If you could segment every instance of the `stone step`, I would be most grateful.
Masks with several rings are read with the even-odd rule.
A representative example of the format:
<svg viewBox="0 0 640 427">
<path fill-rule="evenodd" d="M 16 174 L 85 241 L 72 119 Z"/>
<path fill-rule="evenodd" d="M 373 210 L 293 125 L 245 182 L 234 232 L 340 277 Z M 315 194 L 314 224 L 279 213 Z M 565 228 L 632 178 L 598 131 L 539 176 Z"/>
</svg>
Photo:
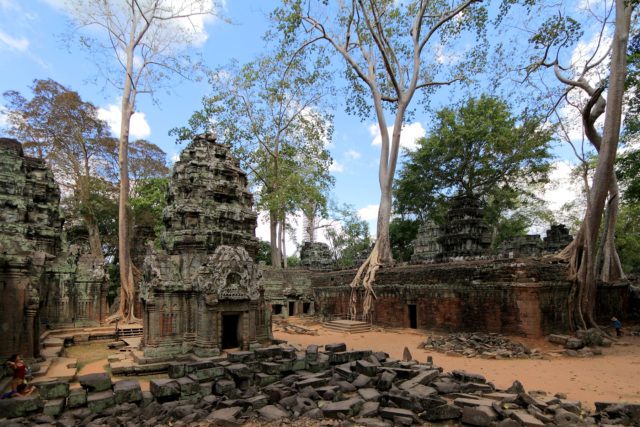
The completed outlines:
<svg viewBox="0 0 640 427">
<path fill-rule="evenodd" d="M 359 333 L 366 332 L 371 330 L 371 326 L 369 323 L 356 321 L 342 320 L 333 320 L 335 321 L 325 322 L 323 325 L 325 328 L 333 331 L 349 333 Z"/>
<path fill-rule="evenodd" d="M 53 359 L 49 358 L 39 363 L 39 368 L 36 372 L 32 372 L 33 378 L 41 377 L 42 376 L 46 375 L 47 372 L 52 363 L 52 360 Z"/>
<path fill-rule="evenodd" d="M 50 337 L 45 340 L 44 340 L 42 344 L 44 348 L 53 347 L 59 347 L 63 345 L 64 344 L 64 340 L 59 338 Z"/>
<path fill-rule="evenodd" d="M 45 375 L 38 376 L 34 378 L 33 383 L 36 384 L 54 379 L 72 380 L 75 379 L 77 368 L 77 359 L 73 358 L 57 357 L 51 359 L 51 363 L 47 370 Z"/>
<path fill-rule="evenodd" d="M 51 359 L 62 356 L 64 350 L 64 346 L 62 345 L 58 345 L 60 346 L 55 346 L 47 347 L 43 348 L 40 352 L 41 356 L 45 358 L 46 359 Z"/>
</svg>

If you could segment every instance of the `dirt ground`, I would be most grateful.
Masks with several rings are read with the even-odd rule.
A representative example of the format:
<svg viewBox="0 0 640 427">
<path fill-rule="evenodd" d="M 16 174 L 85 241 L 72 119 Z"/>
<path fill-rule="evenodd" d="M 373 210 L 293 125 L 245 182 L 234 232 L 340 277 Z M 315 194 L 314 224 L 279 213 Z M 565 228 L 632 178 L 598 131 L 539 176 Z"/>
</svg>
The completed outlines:
<svg viewBox="0 0 640 427">
<path fill-rule="evenodd" d="M 285 340 L 302 349 L 311 344 L 321 345 L 330 343 L 345 342 L 349 349 L 370 349 L 376 351 L 385 351 L 395 358 L 401 358 L 405 345 L 409 349 L 414 359 L 424 362 L 430 354 L 436 365 L 443 367 L 445 371 L 459 369 L 482 374 L 498 388 L 508 388 L 514 380 L 519 380 L 527 391 L 536 390 L 543 390 L 550 394 L 566 393 L 569 399 L 580 401 L 593 410 L 595 401 L 611 401 L 640 403 L 640 336 L 624 336 L 611 347 L 603 349 L 603 355 L 589 358 L 574 358 L 558 355 L 560 348 L 543 340 L 529 340 L 518 337 L 509 337 L 514 341 L 525 343 L 531 348 L 537 348 L 549 355 L 543 360 L 516 359 L 510 360 L 497 360 L 448 356 L 442 353 L 417 349 L 418 344 L 429 335 L 440 334 L 410 329 L 389 329 L 375 328 L 371 332 L 355 334 L 346 334 L 330 331 L 303 319 L 290 318 L 290 321 L 309 329 L 315 329 L 319 335 L 309 335 L 285 333 L 274 322 L 274 338 Z"/>
</svg>

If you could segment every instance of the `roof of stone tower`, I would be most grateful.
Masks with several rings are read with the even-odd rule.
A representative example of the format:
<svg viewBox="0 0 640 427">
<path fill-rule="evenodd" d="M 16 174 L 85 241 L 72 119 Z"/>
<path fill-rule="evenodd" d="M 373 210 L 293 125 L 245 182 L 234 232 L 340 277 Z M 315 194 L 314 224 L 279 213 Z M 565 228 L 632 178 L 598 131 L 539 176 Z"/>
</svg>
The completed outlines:
<svg viewBox="0 0 640 427">
<path fill-rule="evenodd" d="M 255 231 L 257 214 L 252 210 L 253 198 L 247 187 L 247 177 L 245 172 L 240 169 L 238 160 L 230 156 L 230 146 L 217 143 L 213 134 L 198 135 L 182 152 L 179 159 L 174 165 L 167 195 L 167 206 L 163 214 L 163 219 L 166 229 L 161 238 L 163 248 L 170 254 L 186 252 L 203 252 L 211 253 L 220 245 L 243 246 L 254 259 L 257 251 L 257 242 Z"/>
</svg>

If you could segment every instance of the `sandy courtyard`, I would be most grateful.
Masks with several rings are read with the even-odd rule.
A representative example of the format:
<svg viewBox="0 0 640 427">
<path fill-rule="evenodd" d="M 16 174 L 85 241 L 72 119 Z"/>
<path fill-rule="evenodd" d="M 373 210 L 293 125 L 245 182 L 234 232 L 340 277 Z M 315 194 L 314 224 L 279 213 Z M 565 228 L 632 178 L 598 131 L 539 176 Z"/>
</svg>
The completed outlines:
<svg viewBox="0 0 640 427">
<path fill-rule="evenodd" d="M 550 354 L 545 360 L 514 359 L 510 360 L 496 360 L 448 356 L 440 353 L 417 349 L 418 344 L 427 337 L 428 332 L 409 329 L 388 329 L 374 328 L 373 332 L 350 334 L 346 334 L 330 331 L 317 324 L 308 323 L 300 319 L 290 318 L 292 322 L 298 323 L 306 328 L 317 330 L 318 335 L 309 335 L 285 333 L 274 322 L 274 338 L 286 340 L 291 344 L 305 349 L 308 344 L 322 344 L 344 342 L 349 349 L 370 349 L 376 351 L 385 351 L 395 358 L 401 358 L 404 347 L 408 347 L 414 359 L 425 362 L 428 355 L 432 356 L 435 364 L 449 371 L 456 369 L 482 374 L 499 388 L 508 388 L 516 378 L 523 384 L 526 390 L 543 390 L 551 394 L 566 393 L 569 399 L 582 401 L 588 408 L 594 408 L 594 401 L 611 401 L 640 403 L 640 336 L 626 336 L 609 348 L 603 348 L 603 355 L 589 358 L 572 358 L 558 355 L 559 347 L 544 341 L 534 341 L 512 336 L 512 341 L 519 341 Z"/>
</svg>

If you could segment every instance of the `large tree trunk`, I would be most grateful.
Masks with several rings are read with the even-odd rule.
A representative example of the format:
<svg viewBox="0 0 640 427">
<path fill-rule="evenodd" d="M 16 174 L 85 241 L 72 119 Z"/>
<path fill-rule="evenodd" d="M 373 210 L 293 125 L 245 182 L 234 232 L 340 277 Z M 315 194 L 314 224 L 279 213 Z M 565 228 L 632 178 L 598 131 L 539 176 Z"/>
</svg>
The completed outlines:
<svg viewBox="0 0 640 427">
<path fill-rule="evenodd" d="M 282 260 L 278 245 L 278 224 L 277 215 L 275 211 L 270 211 L 269 214 L 270 236 L 271 254 L 271 265 L 274 267 L 280 268 L 282 264 Z"/>
<path fill-rule="evenodd" d="M 576 272 L 574 282 L 569 298 L 570 322 L 571 327 L 597 327 L 594 317 L 594 312 L 597 288 L 596 253 L 597 240 L 607 196 L 614 183 L 614 164 L 619 138 L 624 89 L 624 83 L 626 76 L 626 55 L 632 6 L 627 6 L 624 0 L 616 0 L 616 13 L 615 30 L 612 45 L 611 67 L 605 115 L 604 133 L 589 197 L 585 219 L 577 236 L 571 246 L 570 269 Z"/>
<path fill-rule="evenodd" d="M 618 213 L 619 211 L 619 189 L 616 177 L 614 172 L 609 191 L 609 196 L 606 207 L 605 222 L 603 234 L 605 234 L 599 249 L 597 267 L 597 271 L 601 281 L 605 283 L 612 283 L 623 279 L 626 277 L 623 270 L 621 262 L 619 258 L 615 244 L 615 233 Z"/>
<path fill-rule="evenodd" d="M 102 261 L 104 260 L 104 254 L 102 248 L 101 238 L 97 222 L 92 214 L 83 215 L 83 219 L 88 232 L 89 242 L 91 253 L 94 257 Z"/>
<path fill-rule="evenodd" d="M 130 188 L 128 166 L 128 156 L 130 121 L 134 111 L 136 93 L 132 85 L 133 47 L 127 54 L 127 71 L 124 83 L 121 108 L 121 126 L 119 142 L 119 155 L 118 160 L 120 177 L 118 238 L 120 285 L 120 304 L 117 312 L 108 318 L 107 323 L 119 320 L 128 323 L 140 322 L 134 315 L 135 284 L 133 276 L 133 269 L 130 250 L 129 215 L 129 194 Z"/>
</svg>

